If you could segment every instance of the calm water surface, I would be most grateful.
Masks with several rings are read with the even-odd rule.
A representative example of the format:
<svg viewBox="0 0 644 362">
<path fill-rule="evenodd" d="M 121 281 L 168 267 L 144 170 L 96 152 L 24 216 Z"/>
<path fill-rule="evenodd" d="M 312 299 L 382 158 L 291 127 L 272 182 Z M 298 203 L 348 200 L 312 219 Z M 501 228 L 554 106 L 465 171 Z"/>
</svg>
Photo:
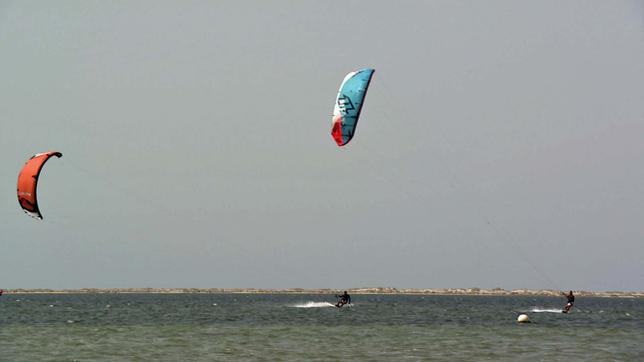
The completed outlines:
<svg viewBox="0 0 644 362">
<path fill-rule="evenodd" d="M 331 308 L 325 301 L 334 302 L 332 296 L 308 295 L 169 294 L 5 295 L 0 298 L 0 361 L 211 361 L 242 360 L 281 361 L 333 361 L 343 359 L 363 361 L 407 361 L 430 360 L 458 361 L 487 360 L 644 361 L 644 299 L 578 298 L 577 307 L 571 314 L 532 311 L 560 308 L 565 302 L 558 298 L 354 295 L 354 308 Z M 515 322 L 519 312 L 526 312 L 534 323 L 520 325 Z"/>
</svg>

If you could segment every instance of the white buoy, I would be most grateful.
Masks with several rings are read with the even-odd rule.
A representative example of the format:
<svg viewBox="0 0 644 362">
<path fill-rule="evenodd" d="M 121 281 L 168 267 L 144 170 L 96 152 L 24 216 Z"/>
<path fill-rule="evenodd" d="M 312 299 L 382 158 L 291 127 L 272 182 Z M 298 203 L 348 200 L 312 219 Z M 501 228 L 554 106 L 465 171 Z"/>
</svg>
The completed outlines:
<svg viewBox="0 0 644 362">
<path fill-rule="evenodd" d="M 528 315 L 524 314 L 522 314 L 518 316 L 517 321 L 519 323 L 529 323 L 530 321 Z"/>
</svg>

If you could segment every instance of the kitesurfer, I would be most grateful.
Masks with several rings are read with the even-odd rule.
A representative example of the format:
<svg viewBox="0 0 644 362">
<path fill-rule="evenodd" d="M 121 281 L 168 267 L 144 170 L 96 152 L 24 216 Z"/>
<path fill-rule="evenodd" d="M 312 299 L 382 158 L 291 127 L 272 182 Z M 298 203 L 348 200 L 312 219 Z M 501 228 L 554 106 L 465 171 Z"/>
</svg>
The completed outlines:
<svg viewBox="0 0 644 362">
<path fill-rule="evenodd" d="M 572 290 L 570 290 L 568 295 L 563 292 L 562 293 L 567 299 L 567 303 L 562 311 L 564 313 L 568 313 L 574 305 L 575 297 Z"/>
<path fill-rule="evenodd" d="M 343 294 L 337 295 L 335 296 L 340 299 L 338 301 L 336 304 L 336 307 L 340 308 L 341 307 L 347 304 L 351 304 L 351 298 L 347 291 L 344 291 Z"/>
</svg>

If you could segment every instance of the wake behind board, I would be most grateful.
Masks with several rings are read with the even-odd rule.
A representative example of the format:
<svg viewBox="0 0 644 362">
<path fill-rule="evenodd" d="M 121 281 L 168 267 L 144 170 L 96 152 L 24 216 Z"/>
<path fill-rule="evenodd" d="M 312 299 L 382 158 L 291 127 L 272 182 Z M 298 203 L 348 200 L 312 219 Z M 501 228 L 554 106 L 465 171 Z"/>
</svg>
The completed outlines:
<svg viewBox="0 0 644 362">
<path fill-rule="evenodd" d="M 533 308 L 525 312 L 540 313 L 566 313 L 564 310 L 560 309 L 553 309 L 537 308 Z"/>
<path fill-rule="evenodd" d="M 293 307 L 298 308 L 320 308 L 331 307 L 335 307 L 335 304 L 330 303 L 325 301 L 323 302 L 309 301 L 309 302 L 298 304 L 293 305 Z"/>
</svg>

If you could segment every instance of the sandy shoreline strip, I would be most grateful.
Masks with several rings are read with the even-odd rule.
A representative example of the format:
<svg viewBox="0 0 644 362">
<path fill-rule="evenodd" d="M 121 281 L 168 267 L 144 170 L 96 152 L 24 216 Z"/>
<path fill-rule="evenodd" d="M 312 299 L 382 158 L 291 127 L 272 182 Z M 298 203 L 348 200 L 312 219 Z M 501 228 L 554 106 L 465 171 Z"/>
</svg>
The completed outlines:
<svg viewBox="0 0 644 362">
<path fill-rule="evenodd" d="M 277 289 L 237 288 L 103 288 L 82 288 L 80 289 L 65 289 L 61 290 L 45 289 L 4 289 L 5 294 L 277 294 L 337 294 L 339 290 L 329 289 L 309 289 L 299 288 Z M 376 288 L 350 288 L 346 290 L 351 294 L 380 294 L 403 295 L 453 295 L 476 296 L 560 296 L 561 291 L 555 290 L 531 290 L 527 289 L 507 290 L 499 288 L 491 289 L 469 288 L 436 288 L 428 289 L 378 287 Z M 633 298 L 644 298 L 644 292 L 628 291 L 575 291 L 575 295 L 586 297 L 610 297 Z"/>
</svg>

